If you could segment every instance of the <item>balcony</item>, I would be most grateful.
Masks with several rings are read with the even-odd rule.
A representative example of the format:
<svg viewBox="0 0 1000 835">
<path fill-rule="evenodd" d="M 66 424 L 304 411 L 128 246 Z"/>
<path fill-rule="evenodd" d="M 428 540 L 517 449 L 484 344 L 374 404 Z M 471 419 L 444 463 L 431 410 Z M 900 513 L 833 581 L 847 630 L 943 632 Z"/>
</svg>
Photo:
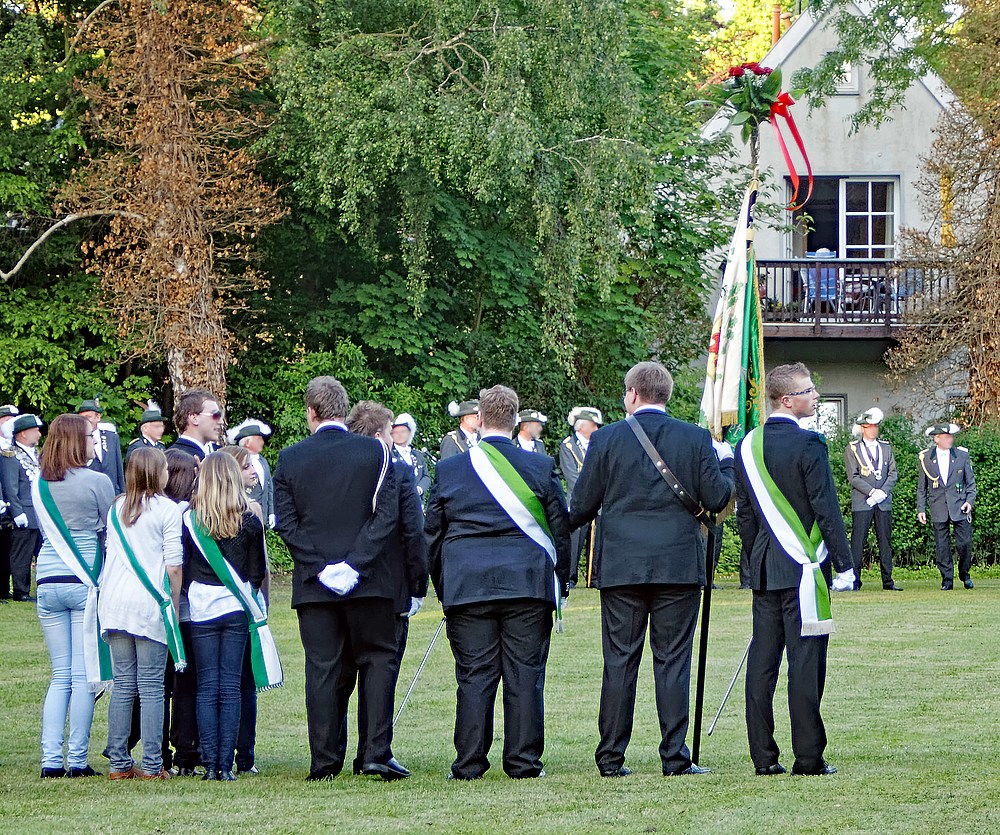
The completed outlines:
<svg viewBox="0 0 1000 835">
<path fill-rule="evenodd" d="M 759 260 L 757 264 L 765 338 L 823 338 L 892 339 L 913 315 L 932 309 L 953 292 L 952 273 L 942 267 L 919 266 L 901 261 L 823 260 L 811 259 Z"/>
</svg>

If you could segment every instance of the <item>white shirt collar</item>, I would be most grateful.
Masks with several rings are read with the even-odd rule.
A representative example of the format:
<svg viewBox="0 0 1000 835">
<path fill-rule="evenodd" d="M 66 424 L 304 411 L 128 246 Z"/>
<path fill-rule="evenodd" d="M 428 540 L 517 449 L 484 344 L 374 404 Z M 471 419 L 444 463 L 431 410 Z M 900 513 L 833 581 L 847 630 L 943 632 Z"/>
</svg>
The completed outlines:
<svg viewBox="0 0 1000 835">
<path fill-rule="evenodd" d="M 768 420 L 778 419 L 790 421 L 798 425 L 798 420 L 794 416 L 782 413 L 774 413 L 768 416 Z"/>
<path fill-rule="evenodd" d="M 511 435 L 502 431 L 496 430 L 490 430 L 482 433 L 480 436 L 480 440 L 484 440 L 488 438 L 502 438 L 507 440 L 511 440 Z"/>
<path fill-rule="evenodd" d="M 463 428 L 464 427 L 459 427 L 460 430 L 470 442 L 474 442 L 478 439 L 480 439 L 485 436 L 480 433 L 476 432 L 470 433 Z"/>
<path fill-rule="evenodd" d="M 335 428 L 345 432 L 349 431 L 347 426 L 342 421 L 334 420 L 324 420 L 319 423 L 314 431 L 314 434 L 326 429 Z"/>
<path fill-rule="evenodd" d="M 197 446 L 206 456 L 209 454 L 209 450 L 207 446 L 196 439 L 186 434 L 181 434 L 179 438 L 180 440 L 182 438 L 191 443 Z"/>
<path fill-rule="evenodd" d="M 665 414 L 666 412 L 665 407 L 657 405 L 643 405 L 635 410 L 633 414 L 637 414 L 643 412 L 657 412 Z"/>
</svg>

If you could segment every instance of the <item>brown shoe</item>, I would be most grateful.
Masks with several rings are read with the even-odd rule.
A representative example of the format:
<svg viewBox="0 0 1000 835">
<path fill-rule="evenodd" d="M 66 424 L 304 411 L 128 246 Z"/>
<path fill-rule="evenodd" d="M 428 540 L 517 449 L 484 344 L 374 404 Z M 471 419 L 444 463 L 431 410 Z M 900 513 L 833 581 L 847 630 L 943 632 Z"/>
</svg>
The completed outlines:
<svg viewBox="0 0 1000 835">
<path fill-rule="evenodd" d="M 167 780 L 171 778 L 171 774 L 165 770 L 161 770 L 160 772 L 153 774 L 148 774 L 143 772 L 138 775 L 142 778 L 141 779 L 150 781 L 155 780 Z"/>
<path fill-rule="evenodd" d="M 133 766 L 130 770 L 120 772 L 112 771 L 109 772 L 109 780 L 121 780 L 134 779 L 144 775 Z"/>
</svg>

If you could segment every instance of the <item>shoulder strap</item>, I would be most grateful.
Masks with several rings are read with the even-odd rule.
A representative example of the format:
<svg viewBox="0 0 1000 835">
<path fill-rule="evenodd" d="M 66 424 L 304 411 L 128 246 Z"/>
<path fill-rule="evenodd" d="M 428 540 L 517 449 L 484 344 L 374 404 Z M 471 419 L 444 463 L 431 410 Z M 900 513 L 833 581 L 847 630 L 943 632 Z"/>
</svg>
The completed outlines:
<svg viewBox="0 0 1000 835">
<path fill-rule="evenodd" d="M 692 496 L 681 486 L 679 481 L 662 458 L 633 414 L 626 417 L 626 421 L 640 443 L 646 454 L 653 463 L 661 476 L 684 506 L 698 521 L 708 524 L 715 524 L 710 514 L 694 500 Z"/>
</svg>

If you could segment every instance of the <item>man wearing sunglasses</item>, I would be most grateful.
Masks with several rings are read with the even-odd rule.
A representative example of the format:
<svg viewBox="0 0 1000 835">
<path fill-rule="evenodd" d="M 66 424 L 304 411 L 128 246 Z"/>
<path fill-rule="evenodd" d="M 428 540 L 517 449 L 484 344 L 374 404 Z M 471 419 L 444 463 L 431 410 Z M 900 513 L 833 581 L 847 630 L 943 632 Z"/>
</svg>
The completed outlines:
<svg viewBox="0 0 1000 835">
<path fill-rule="evenodd" d="M 192 389 L 185 392 L 177 399 L 174 411 L 174 422 L 179 435 L 176 441 L 169 449 L 176 449 L 194 455 L 200 462 L 213 451 L 219 440 L 224 415 L 215 397 L 205 390 Z"/>
</svg>

